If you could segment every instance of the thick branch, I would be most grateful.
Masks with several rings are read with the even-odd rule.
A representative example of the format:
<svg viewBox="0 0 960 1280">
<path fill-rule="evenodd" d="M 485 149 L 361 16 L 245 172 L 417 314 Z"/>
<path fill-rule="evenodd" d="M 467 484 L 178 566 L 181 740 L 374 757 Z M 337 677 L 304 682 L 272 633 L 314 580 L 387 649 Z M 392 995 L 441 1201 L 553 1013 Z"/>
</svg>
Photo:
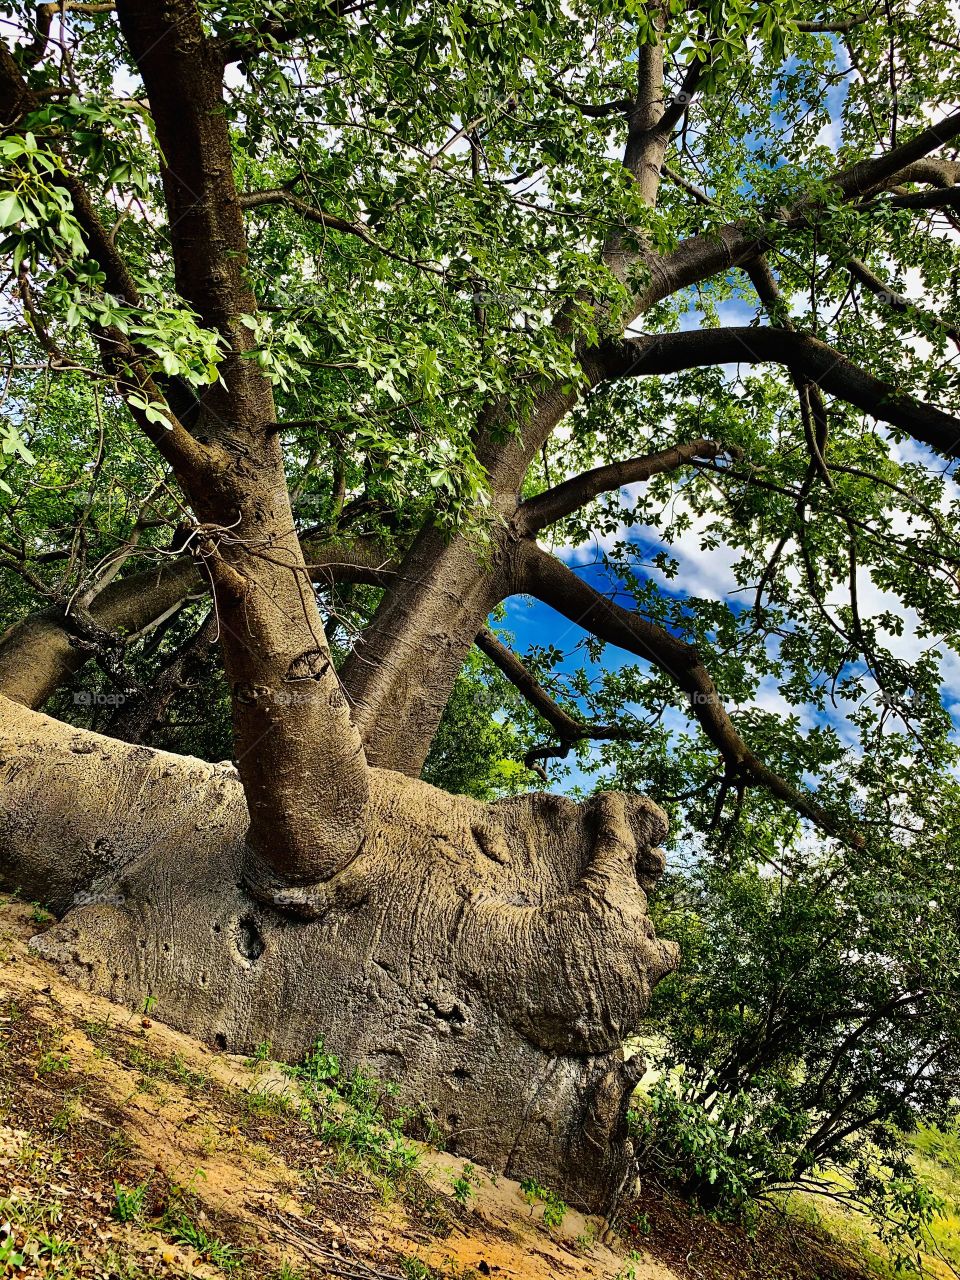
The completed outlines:
<svg viewBox="0 0 960 1280">
<path fill-rule="evenodd" d="M 0 694 L 37 710 L 90 659 L 90 651 L 71 644 L 72 631 L 60 607 L 50 607 L 13 625 L 0 638 Z M 134 635 L 150 628 L 190 595 L 200 596 L 209 590 L 209 580 L 189 557 L 167 560 L 161 566 L 111 582 L 89 607 L 89 617 L 102 632 L 118 635 Z M 335 582 L 357 582 L 383 587 L 389 581 L 395 565 L 374 540 L 359 540 L 350 543 L 305 545 L 311 579 L 319 585 L 328 586 Z"/>
<path fill-rule="evenodd" d="M 164 397 L 142 365 L 137 351 L 118 329 L 95 331 L 105 368 L 117 381 L 117 387 L 138 427 L 179 475 L 186 477 L 197 475 L 211 463 L 210 455 L 189 433 L 171 410 L 167 424 L 152 422 L 130 396 L 160 402 Z M 83 183 L 65 167 L 57 179 L 69 193 L 76 218 L 83 232 L 88 252 L 104 273 L 106 290 L 132 306 L 139 306 L 140 298 L 136 285 L 110 234 L 103 225 Z M 24 117 L 38 108 L 39 102 L 27 86 L 20 70 L 5 43 L 0 40 L 0 125 L 5 129 L 19 127 Z"/>
<path fill-rule="evenodd" d="M 748 785 L 760 785 L 827 834 L 859 845 L 861 838 L 846 831 L 812 797 L 795 789 L 754 755 L 739 734 L 695 648 L 677 638 L 661 626 L 608 600 L 561 562 L 532 543 L 526 543 L 521 557 L 517 590 L 531 594 L 578 625 L 606 641 L 646 659 L 667 675 L 687 696 L 691 712 L 724 761 L 728 776 Z"/>
<path fill-rule="evenodd" d="M 72 13 L 84 16 L 91 16 L 114 11 L 115 6 L 112 2 L 100 3 L 82 3 L 77 0 L 50 0 L 50 2 L 39 5 L 35 12 L 34 23 L 34 36 L 29 45 L 21 46 L 19 53 L 20 59 L 25 66 L 34 66 L 41 61 L 45 53 L 54 17 Z"/>
<path fill-rule="evenodd" d="M 897 313 L 922 319 L 929 325 L 940 328 L 954 343 L 960 346 L 960 333 L 955 327 L 947 325 L 935 314 L 926 310 L 894 290 L 858 258 L 850 258 L 847 263 L 851 276 L 864 287 Z"/>
<path fill-rule="evenodd" d="M 366 228 L 359 224 L 352 223 L 317 208 L 291 191 L 280 188 L 274 188 L 240 193 L 238 199 L 241 210 L 249 210 L 268 205 L 284 205 L 292 209 L 306 219 L 318 223 L 327 228 L 355 235 L 370 244 L 370 237 Z"/>
<path fill-rule="evenodd" d="M 147 91 L 156 132 L 177 289 L 207 326 L 224 335 L 223 385 L 212 384 L 203 394 L 199 427 L 230 459 L 223 472 L 183 486 L 209 537 L 198 548 L 212 577 L 226 678 L 230 682 L 236 756 L 250 815 L 247 886 L 270 902 L 295 909 L 287 888 L 328 879 L 350 862 L 364 838 L 370 784 L 362 744 L 334 668 L 295 529 L 278 439 L 265 425 L 277 421 L 271 385 L 257 362 L 248 358 L 257 340 L 242 320 L 257 309 L 249 271 L 246 234 L 236 186 L 224 90 L 222 50 L 206 35 L 197 0 L 117 0 L 121 27 Z"/>
<path fill-rule="evenodd" d="M 604 349 L 609 377 L 661 375 L 706 365 L 771 362 L 799 372 L 826 392 L 903 431 L 947 456 L 960 457 L 960 419 L 934 406 L 904 394 L 865 371 L 830 346 L 813 337 L 777 327 L 735 327 L 686 331 L 612 344 Z"/>
<path fill-rule="evenodd" d="M 89 651 L 74 647 L 62 608 L 50 607 L 15 624 L 0 637 L 0 691 L 13 700 L 35 709 L 40 708 L 55 691 L 86 664 L 91 655 Z M 193 592 L 202 591 L 203 583 L 192 559 L 179 559 L 111 583 L 90 606 L 89 614 L 101 630 L 113 633 L 141 631 Z"/>
<path fill-rule="evenodd" d="M 588 737 L 610 737 L 618 733 L 615 726 L 589 726 L 573 717 L 557 703 L 530 672 L 520 659 L 488 629 L 484 628 L 477 634 L 476 645 L 500 670 L 528 702 L 556 733 L 562 743 L 570 743 Z"/>
<path fill-rule="evenodd" d="M 670 255 L 650 258 L 651 281 L 636 300 L 636 314 L 640 314 L 665 297 L 720 272 L 743 264 L 769 248 L 769 237 L 757 235 L 754 223 L 737 221 L 687 239 Z M 918 162 L 927 163 L 928 154 L 960 136 L 960 110 L 880 156 L 858 162 L 834 176 L 832 182 L 844 199 L 849 200 L 874 192 L 895 181 L 927 181 L 917 169 Z M 807 199 L 784 213 L 779 226 L 806 225 L 816 205 Z"/>
<path fill-rule="evenodd" d="M 889 203 L 892 207 L 908 209 L 960 209 L 960 187 L 950 189 L 935 189 L 922 192 L 916 192 L 898 193 L 890 198 Z"/>
<path fill-rule="evenodd" d="M 518 526 L 524 534 L 530 535 L 583 507 L 601 494 L 629 484 L 644 481 L 664 472 L 675 470 L 694 458 L 715 458 L 725 453 L 740 457 L 740 450 L 711 439 L 699 439 L 656 453 L 604 465 L 572 478 L 521 504 L 517 517 Z"/>
</svg>

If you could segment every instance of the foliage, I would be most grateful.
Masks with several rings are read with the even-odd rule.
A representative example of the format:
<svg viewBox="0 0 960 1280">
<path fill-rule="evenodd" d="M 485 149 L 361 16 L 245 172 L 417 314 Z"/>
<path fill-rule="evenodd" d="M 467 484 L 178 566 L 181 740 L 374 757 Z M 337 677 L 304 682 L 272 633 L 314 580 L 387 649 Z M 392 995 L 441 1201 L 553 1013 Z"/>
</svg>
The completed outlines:
<svg viewBox="0 0 960 1280">
<path fill-rule="evenodd" d="M 479 1176 L 475 1167 L 470 1162 L 466 1162 L 459 1173 L 451 1179 L 451 1185 L 453 1196 L 461 1207 L 465 1209 L 475 1188 L 479 1183 Z"/>
<path fill-rule="evenodd" d="M 468 794 L 484 800 L 528 790 L 531 776 L 522 759 L 525 743 L 518 699 L 506 680 L 478 655 L 472 654 L 458 676 L 423 771 L 424 779 L 450 792 Z M 506 707 L 518 714 L 519 726 L 507 719 Z"/>
<path fill-rule="evenodd" d="M 775 268 L 794 321 L 894 385 L 955 407 L 959 390 L 946 358 L 958 306 L 949 286 L 954 251 L 939 219 L 877 199 L 846 205 L 831 194 L 827 174 L 874 149 L 878 132 L 901 141 L 956 96 L 951 14 L 944 0 L 925 0 L 916 12 L 895 4 L 837 33 L 808 31 L 849 17 L 801 3 L 665 6 L 487 0 L 480 10 L 367 4 L 362 22 L 333 22 L 316 6 L 203 5 L 207 25 L 237 52 L 225 94 L 239 186 L 249 191 L 277 188 L 350 225 L 364 214 L 364 236 L 332 229 L 281 203 L 249 209 L 251 269 L 264 307 L 247 321 L 255 359 L 275 383 L 298 531 L 374 535 L 401 551 L 426 519 L 473 530 L 480 551 L 491 517 L 474 446 L 477 414 L 496 401 L 508 435 L 547 377 L 582 384 L 562 317 L 587 350 L 623 320 L 626 289 L 599 260 L 613 232 L 630 226 L 630 244 L 662 251 L 736 219 L 770 231 Z M 830 484 L 805 481 L 809 458 L 794 387 L 787 373 L 706 369 L 596 388 L 526 476 L 527 494 L 607 458 L 629 457 L 702 433 L 739 447 L 745 463 L 668 473 L 639 491 L 613 492 L 566 518 L 550 535 L 575 544 L 598 538 L 605 557 L 593 580 L 700 648 L 751 750 L 871 831 L 888 823 L 887 797 L 900 796 L 898 821 L 923 805 L 920 768 L 941 777 L 954 757 L 940 687 L 957 635 L 953 487 L 920 450 L 871 427 L 840 399 L 829 403 Z M 89 590 L 119 551 L 122 575 L 161 560 L 192 526 L 176 487 L 131 427 L 113 380 L 99 369 L 89 325 L 107 323 L 140 340 L 156 378 L 217 379 L 220 338 L 201 327 L 174 289 L 150 114 L 114 86 L 136 77 L 113 19 L 76 14 L 69 20 L 70 92 L 58 89 L 58 44 L 28 73 L 43 103 L 4 143 L 3 246 L 19 288 L 7 341 L 10 381 L 2 417 L 8 546 L 0 558 L 0 603 L 7 621 Z M 588 640 L 578 674 L 554 681 L 583 718 L 629 715 L 649 729 L 639 742 L 605 744 L 594 760 L 614 783 L 651 792 L 668 804 L 676 840 L 717 820 L 747 825 L 771 849 L 791 837 L 792 818 L 762 791 L 726 779 L 670 676 L 641 664 L 598 667 L 602 645 Z M 472 662 L 457 686 L 426 775 L 441 785 L 485 797 L 521 788 L 530 718 Z M 661 39 L 668 56 L 667 97 L 698 67 L 703 71 L 667 165 L 708 190 L 707 204 L 667 177 L 650 209 L 617 159 L 629 122 L 613 105 L 636 89 L 637 51 Z M 144 638 L 122 638 L 49 707 L 56 715 L 106 731 L 198 628 L 204 610 L 191 603 Z M 218 760 L 231 757 L 228 690 L 212 655 L 179 688 L 150 742 Z M 642 318 L 649 332 L 718 324 L 723 307 L 761 311 L 747 277 L 733 272 L 671 295 Z M 88 186 L 142 297 L 137 306 L 118 303 L 90 261 L 62 182 L 65 166 Z M 870 289 L 851 296 L 850 253 L 897 291 L 909 269 L 941 309 L 895 308 Z M 374 588 L 323 590 L 328 619 L 347 618 L 347 648 L 379 601 Z M 694 579 L 690 540 L 731 557 L 727 598 Z M 800 226 L 770 226 L 776 209 L 804 200 L 817 212 Z M 873 609 L 856 608 L 850 578 L 881 593 Z M 923 656 L 911 657 L 903 638 L 913 632 Z M 472 141 L 455 122 L 478 121 Z M 741 603 L 763 581 L 754 609 Z M 26 0 L 11 9 L 28 25 Z"/>
<path fill-rule="evenodd" d="M 210 1263 L 228 1274 L 237 1272 L 241 1266 L 241 1260 L 235 1248 L 227 1243 L 210 1234 L 187 1210 L 182 1207 L 172 1211 L 168 1210 L 165 1220 L 165 1230 L 175 1242 L 185 1244 L 194 1249 L 201 1259 Z"/>
<path fill-rule="evenodd" d="M 654 1056 L 661 1073 L 634 1115 L 643 1162 L 664 1172 L 709 1208 L 738 1211 L 776 1189 L 799 1185 L 866 1207 L 892 1248 L 909 1250 L 945 1206 L 916 1176 L 906 1138 L 919 1125 L 950 1124 L 960 1092 L 960 900 L 949 854 L 907 860 L 900 850 L 899 865 L 878 867 L 868 856 L 826 860 L 809 847 L 774 866 L 720 866 L 708 859 L 670 877 L 656 909 L 663 929 L 681 940 L 683 961 L 654 997 L 660 1039 Z"/>
<path fill-rule="evenodd" d="M 835 395 L 817 418 L 790 370 L 754 369 L 748 331 L 739 369 L 708 367 L 587 387 L 586 369 L 604 341 L 619 338 L 651 276 L 650 255 L 717 241 L 733 227 L 757 232 L 781 295 L 763 297 L 745 259 L 678 286 L 635 319 L 649 335 L 771 321 L 830 343 L 845 361 L 948 411 L 959 409 L 956 212 L 926 206 L 920 179 L 845 201 L 831 179 L 839 169 L 899 145 L 948 112 L 960 92 L 954 12 L 946 0 L 897 0 L 862 13 L 810 0 L 708 0 L 696 6 L 603 0 L 480 0 L 470 6 L 369 0 L 341 20 L 326 5 L 203 1 L 204 23 L 231 56 L 224 103 L 239 188 L 297 197 L 248 205 L 249 269 L 261 310 L 240 319 L 251 359 L 274 387 L 296 529 L 304 540 L 370 538 L 397 560 L 426 526 L 467 537 L 481 564 L 500 520 L 478 449 L 482 423 L 509 443 L 539 397 L 585 393 L 521 481 L 526 498 L 603 463 L 710 437 L 729 451 L 601 495 L 541 532 L 611 601 L 697 647 L 750 754 L 820 803 L 845 840 L 820 839 L 776 796 L 718 757 L 673 670 L 622 657 L 576 628 L 526 654 L 530 669 L 569 714 L 637 731 L 578 758 L 602 785 L 649 793 L 669 811 L 673 858 L 699 856 L 666 884 L 657 906 L 661 932 L 682 942 L 683 968 L 656 996 L 665 1076 L 638 1122 L 648 1153 L 705 1201 L 740 1206 L 771 1188 L 841 1173 L 851 1193 L 913 1232 L 937 1207 L 909 1177 L 900 1134 L 947 1120 L 957 1090 L 957 807 L 958 487 L 942 458 Z M 47 709 L 72 723 L 111 732 L 188 647 L 191 659 L 144 740 L 216 761 L 232 756 L 229 690 L 215 653 L 196 644 L 208 607 L 191 597 L 140 635 L 91 631 L 83 615 L 111 579 L 163 564 L 197 539 L 200 517 L 132 424 L 130 410 L 163 428 L 170 406 L 140 386 L 125 397 L 97 347 L 103 329 L 135 340 L 158 395 L 219 386 L 225 342 L 178 293 L 152 120 L 113 15 L 64 14 L 43 59 L 15 50 L 37 104 L 0 137 L 0 248 L 11 284 L 0 364 L 0 613 L 10 623 L 52 606 L 96 659 Z M 545 727 L 487 662 L 474 655 L 459 675 L 423 775 L 438 786 L 486 799 L 530 786 L 525 757 Z M 372 1085 L 318 1050 L 301 1068 L 322 1137 L 390 1172 L 410 1158 Z M 623 167 L 641 70 L 655 48 L 666 56 L 661 100 L 681 108 L 654 203 Z M 376 614 L 380 588 L 319 585 L 318 595 L 341 658 Z M 92 256 L 68 184 L 86 187 L 138 294 L 121 300 Z M 17 0 L 7 8 L 26 34 L 36 6 Z M 612 270 L 617 244 L 630 265 Z"/>
<path fill-rule="evenodd" d="M 128 1188 L 114 1181 L 115 1202 L 112 1211 L 114 1217 L 123 1224 L 139 1220 L 143 1216 L 145 1199 L 149 1184 L 145 1183 L 133 1188 Z"/>
<path fill-rule="evenodd" d="M 289 1069 L 305 1094 L 309 1105 L 308 1120 L 319 1139 L 333 1147 L 344 1159 L 356 1161 L 370 1173 L 392 1180 L 399 1180 L 415 1166 L 419 1157 L 416 1149 L 403 1135 L 406 1116 L 404 1111 L 388 1105 L 395 1091 L 390 1084 L 379 1081 L 356 1068 L 349 1075 L 343 1071 L 339 1059 L 327 1051 L 319 1040 L 298 1066 Z"/>
<path fill-rule="evenodd" d="M 568 1207 L 561 1198 L 553 1191 L 543 1186 L 538 1180 L 529 1177 L 521 1180 L 520 1187 L 525 1199 L 531 1204 L 543 1203 L 543 1221 L 547 1227 L 557 1227 L 561 1226 Z"/>
</svg>

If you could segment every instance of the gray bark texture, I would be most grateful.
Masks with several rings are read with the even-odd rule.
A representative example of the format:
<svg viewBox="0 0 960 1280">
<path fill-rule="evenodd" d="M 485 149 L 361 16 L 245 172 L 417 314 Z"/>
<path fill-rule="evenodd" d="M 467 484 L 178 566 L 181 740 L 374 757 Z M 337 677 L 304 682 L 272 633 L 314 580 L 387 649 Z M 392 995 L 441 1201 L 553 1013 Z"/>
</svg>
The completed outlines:
<svg viewBox="0 0 960 1280">
<path fill-rule="evenodd" d="M 243 878 L 248 811 L 236 771 L 77 730 L 4 699 L 0 748 L 0 873 L 7 884 L 51 904 L 61 920 L 33 942 L 36 950 L 82 987 L 134 1008 L 154 996 L 158 1018 L 238 1053 L 267 1040 L 278 1056 L 295 1061 L 319 1038 L 346 1063 L 398 1084 L 397 1107 L 426 1107 L 452 1147 L 499 1172 L 537 1177 L 574 1204 L 600 1210 L 610 1207 L 631 1167 L 625 1115 L 638 1064 L 623 1061 L 622 1043 L 639 1029 L 654 984 L 675 965 L 675 948 L 655 938 L 645 896 L 663 869 L 664 814 L 647 799 L 607 793 L 582 804 L 539 793 L 491 804 L 453 796 L 393 771 L 370 769 L 366 840 L 350 862 L 313 887 L 272 887 L 269 901 L 252 897 Z"/>
</svg>

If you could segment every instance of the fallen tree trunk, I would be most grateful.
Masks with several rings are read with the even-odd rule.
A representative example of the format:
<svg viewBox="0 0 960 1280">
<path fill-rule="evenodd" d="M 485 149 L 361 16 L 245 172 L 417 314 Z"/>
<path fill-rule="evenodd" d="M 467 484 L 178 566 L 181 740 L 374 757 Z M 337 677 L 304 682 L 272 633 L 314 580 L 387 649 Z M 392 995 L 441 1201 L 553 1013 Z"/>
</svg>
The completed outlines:
<svg viewBox="0 0 960 1280">
<path fill-rule="evenodd" d="M 371 769 L 367 839 L 351 861 L 327 880 L 268 904 L 251 897 L 242 876 L 248 813 L 233 766 L 212 765 L 77 730 L 4 699 L 0 748 L 0 872 L 6 884 L 50 904 L 61 920 L 33 945 L 79 985 L 135 1008 L 151 997 L 164 1021 L 235 1052 L 249 1052 L 266 1040 L 280 1058 L 298 1059 L 319 1038 L 344 1060 L 397 1085 L 397 1107 L 425 1107 L 452 1147 L 507 1175 L 534 1175 L 569 1201 L 594 1209 L 608 1207 L 630 1169 L 625 1114 L 637 1067 L 623 1061 L 622 1044 L 638 1029 L 655 982 L 674 966 L 675 948 L 654 938 L 645 896 L 662 869 L 663 814 L 646 799 L 608 794 L 582 804 L 539 793 L 490 804 L 452 795 L 391 771 Z"/>
</svg>

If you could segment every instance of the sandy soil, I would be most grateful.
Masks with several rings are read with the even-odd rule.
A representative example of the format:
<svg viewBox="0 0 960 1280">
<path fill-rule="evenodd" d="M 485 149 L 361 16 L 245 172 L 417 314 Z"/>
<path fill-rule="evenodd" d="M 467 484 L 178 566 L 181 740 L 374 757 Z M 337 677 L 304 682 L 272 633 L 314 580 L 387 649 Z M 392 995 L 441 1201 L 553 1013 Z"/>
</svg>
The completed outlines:
<svg viewBox="0 0 960 1280">
<path fill-rule="evenodd" d="M 559 1226 L 544 1223 L 544 1201 L 453 1156 L 420 1145 L 416 1169 L 399 1180 L 381 1179 L 343 1151 L 319 1142 L 304 1115 L 295 1083 L 274 1063 L 244 1061 L 182 1035 L 163 1025 L 161 1008 L 132 1013 L 76 990 L 27 950 L 27 940 L 42 927 L 41 913 L 22 903 L 0 905 L 0 1274 L 71 1277 L 265 1276 L 343 1276 L 353 1280 L 494 1277 L 677 1280 L 678 1272 L 624 1247 L 604 1221 L 567 1210 Z M 143 1194 L 139 1210 L 123 1223 L 120 1194 Z M 459 1180 L 463 1205 L 453 1193 Z"/>
</svg>

